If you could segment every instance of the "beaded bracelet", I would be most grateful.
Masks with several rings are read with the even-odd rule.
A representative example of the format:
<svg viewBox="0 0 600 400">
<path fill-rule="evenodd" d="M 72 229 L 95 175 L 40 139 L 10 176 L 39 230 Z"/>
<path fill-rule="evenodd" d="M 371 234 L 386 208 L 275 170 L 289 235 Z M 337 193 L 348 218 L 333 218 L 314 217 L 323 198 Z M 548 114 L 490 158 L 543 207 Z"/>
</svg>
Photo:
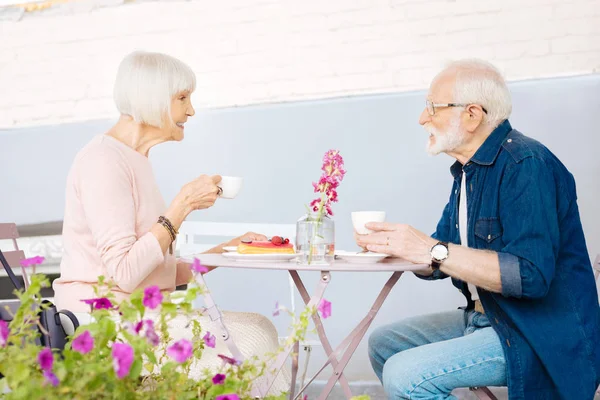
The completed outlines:
<svg viewBox="0 0 600 400">
<path fill-rule="evenodd" d="M 158 223 L 162 225 L 167 231 L 169 234 L 171 238 L 171 242 L 169 246 L 169 250 L 170 254 L 173 254 L 173 250 L 172 245 L 173 243 L 176 239 L 176 237 L 179 232 L 175 229 L 173 225 L 169 219 L 163 216 L 159 216 Z"/>
</svg>

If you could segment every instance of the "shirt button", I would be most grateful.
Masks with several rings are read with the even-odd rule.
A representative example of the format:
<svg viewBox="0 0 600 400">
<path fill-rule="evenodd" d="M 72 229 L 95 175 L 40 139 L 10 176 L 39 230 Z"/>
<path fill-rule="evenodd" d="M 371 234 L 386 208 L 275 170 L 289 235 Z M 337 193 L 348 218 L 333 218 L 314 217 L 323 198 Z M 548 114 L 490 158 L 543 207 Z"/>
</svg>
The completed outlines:
<svg viewBox="0 0 600 400">
<path fill-rule="evenodd" d="M 458 224 L 455 224 L 455 226 L 458 230 L 459 227 Z"/>
<path fill-rule="evenodd" d="M 511 143 L 512 141 L 512 139 L 508 139 L 507 142 L 507 143 Z"/>
<path fill-rule="evenodd" d="M 455 193 L 456 195 L 458 191 L 456 190 L 458 189 L 455 189 Z"/>
<path fill-rule="evenodd" d="M 489 241 L 491 239 L 491 235 L 488 235 L 487 238 Z"/>
</svg>

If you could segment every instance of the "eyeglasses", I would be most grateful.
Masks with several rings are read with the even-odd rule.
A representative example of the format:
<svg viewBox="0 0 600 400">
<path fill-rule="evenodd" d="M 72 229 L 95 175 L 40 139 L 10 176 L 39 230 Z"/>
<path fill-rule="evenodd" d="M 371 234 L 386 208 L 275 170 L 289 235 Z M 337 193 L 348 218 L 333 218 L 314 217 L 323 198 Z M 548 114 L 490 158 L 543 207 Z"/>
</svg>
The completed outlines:
<svg viewBox="0 0 600 400">
<path fill-rule="evenodd" d="M 436 108 L 453 107 L 466 107 L 470 105 L 471 104 L 453 103 L 434 103 L 429 100 L 426 100 L 426 104 L 427 110 L 430 116 L 432 116 L 435 114 Z M 487 114 L 487 109 L 482 106 L 480 106 L 484 112 L 485 113 Z"/>
</svg>

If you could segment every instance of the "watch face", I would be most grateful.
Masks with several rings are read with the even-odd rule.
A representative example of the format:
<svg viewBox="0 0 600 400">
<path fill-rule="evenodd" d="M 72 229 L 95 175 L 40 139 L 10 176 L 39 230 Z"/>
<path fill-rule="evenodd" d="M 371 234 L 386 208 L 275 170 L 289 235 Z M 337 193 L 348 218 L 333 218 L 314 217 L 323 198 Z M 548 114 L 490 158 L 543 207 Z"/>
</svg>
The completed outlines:
<svg viewBox="0 0 600 400">
<path fill-rule="evenodd" d="M 447 258 L 448 254 L 448 249 L 444 246 L 440 244 L 434 246 L 431 251 L 431 255 L 434 259 L 439 260 L 444 260 Z"/>
</svg>

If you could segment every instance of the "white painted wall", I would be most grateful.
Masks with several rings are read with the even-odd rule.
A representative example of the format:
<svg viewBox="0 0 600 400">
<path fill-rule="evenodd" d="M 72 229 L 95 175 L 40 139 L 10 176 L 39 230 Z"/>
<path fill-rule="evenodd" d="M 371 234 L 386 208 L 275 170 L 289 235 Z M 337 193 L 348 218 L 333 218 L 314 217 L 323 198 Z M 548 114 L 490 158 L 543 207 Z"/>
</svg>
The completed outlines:
<svg viewBox="0 0 600 400">
<path fill-rule="evenodd" d="M 600 1 L 596 0 L 444 0 L 263 0 L 181 1 L 132 2 L 134 3 L 95 9 L 81 7 L 61 12 L 28 12 L 18 21 L 0 20 L 0 129 L 36 125 L 56 124 L 114 117 L 115 112 L 111 97 L 113 80 L 119 60 L 132 50 L 142 49 L 167 52 L 189 63 L 198 74 L 199 86 L 195 96 L 196 105 L 203 107 L 223 107 L 353 95 L 367 93 L 398 92 L 426 87 L 437 69 L 448 59 L 475 56 L 492 61 L 502 69 L 510 80 L 595 73 L 600 70 Z"/>
</svg>

